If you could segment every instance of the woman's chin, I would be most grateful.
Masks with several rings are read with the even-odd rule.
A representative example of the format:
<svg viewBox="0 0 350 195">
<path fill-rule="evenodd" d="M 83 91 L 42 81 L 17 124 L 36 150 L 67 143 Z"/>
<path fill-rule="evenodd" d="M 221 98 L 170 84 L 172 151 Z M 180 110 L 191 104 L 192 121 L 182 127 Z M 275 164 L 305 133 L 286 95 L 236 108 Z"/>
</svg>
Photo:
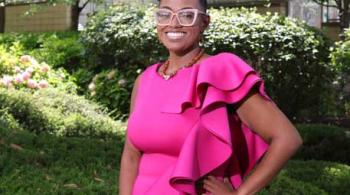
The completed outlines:
<svg viewBox="0 0 350 195">
<path fill-rule="evenodd" d="M 183 45 L 179 45 L 171 44 L 172 45 L 167 45 L 166 48 L 167 48 L 169 52 L 180 54 L 187 53 L 190 49 L 191 51 L 191 47 L 188 47 L 187 45 L 187 47 Z"/>
</svg>

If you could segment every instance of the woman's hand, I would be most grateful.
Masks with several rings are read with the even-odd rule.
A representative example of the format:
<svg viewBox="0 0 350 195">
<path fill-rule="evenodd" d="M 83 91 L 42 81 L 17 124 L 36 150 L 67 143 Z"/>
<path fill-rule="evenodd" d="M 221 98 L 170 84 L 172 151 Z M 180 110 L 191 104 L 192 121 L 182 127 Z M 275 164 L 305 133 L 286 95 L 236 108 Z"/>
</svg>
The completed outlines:
<svg viewBox="0 0 350 195">
<path fill-rule="evenodd" d="M 205 180 L 204 178 L 204 189 L 210 192 L 211 194 L 212 195 L 236 195 L 238 194 L 236 190 L 234 190 L 227 177 L 224 178 L 224 181 L 221 181 L 217 179 L 213 176 L 209 175 Z"/>
</svg>

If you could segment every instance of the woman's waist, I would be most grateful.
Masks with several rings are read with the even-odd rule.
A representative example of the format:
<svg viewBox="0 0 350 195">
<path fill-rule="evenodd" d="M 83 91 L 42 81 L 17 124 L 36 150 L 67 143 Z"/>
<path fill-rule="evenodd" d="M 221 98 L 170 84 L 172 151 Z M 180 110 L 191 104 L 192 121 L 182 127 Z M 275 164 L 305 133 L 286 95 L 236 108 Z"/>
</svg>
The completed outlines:
<svg viewBox="0 0 350 195">
<path fill-rule="evenodd" d="M 162 153 L 143 153 L 140 160 L 139 168 L 138 173 L 139 175 L 148 176 L 158 176 L 162 174 L 168 169 L 174 166 L 177 160 L 177 156 L 174 156 Z"/>
</svg>

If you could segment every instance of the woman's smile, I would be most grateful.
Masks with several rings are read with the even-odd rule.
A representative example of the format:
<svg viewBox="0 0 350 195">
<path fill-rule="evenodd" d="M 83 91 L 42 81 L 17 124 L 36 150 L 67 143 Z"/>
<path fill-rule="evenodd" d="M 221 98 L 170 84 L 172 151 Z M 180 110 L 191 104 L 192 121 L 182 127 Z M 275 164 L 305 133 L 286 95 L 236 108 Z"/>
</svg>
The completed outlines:
<svg viewBox="0 0 350 195">
<path fill-rule="evenodd" d="M 185 37 L 187 33 L 182 31 L 169 31 L 165 33 L 167 38 L 169 38 L 171 40 L 177 40 L 175 41 L 181 40 Z"/>
</svg>

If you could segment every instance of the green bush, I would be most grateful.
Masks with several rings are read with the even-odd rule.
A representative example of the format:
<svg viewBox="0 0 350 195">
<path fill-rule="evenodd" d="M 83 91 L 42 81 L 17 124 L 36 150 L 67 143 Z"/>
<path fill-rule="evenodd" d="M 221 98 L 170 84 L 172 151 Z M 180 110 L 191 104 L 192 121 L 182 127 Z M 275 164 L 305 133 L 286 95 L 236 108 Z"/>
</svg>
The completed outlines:
<svg viewBox="0 0 350 195">
<path fill-rule="evenodd" d="M 49 32 L 47 33 L 8 33 L 0 35 L 0 44 L 8 48 L 9 48 L 15 44 L 20 44 L 23 48 L 23 55 L 32 55 L 40 61 L 44 61 L 55 68 L 62 67 L 66 68 L 68 71 L 72 72 L 77 69 L 83 62 L 83 56 L 84 50 L 83 46 L 80 41 L 79 37 L 79 33 L 75 32 Z"/>
<path fill-rule="evenodd" d="M 59 137 L 47 134 L 42 134 L 38 135 L 27 131 L 11 130 L 6 129 L 0 126 L 0 194 L 8 195 L 17 194 L 117 194 L 118 171 L 122 146 L 122 142 L 120 138 L 115 136 L 102 140 L 97 138 L 77 137 Z"/>
<path fill-rule="evenodd" d="M 73 94 L 67 94 L 66 92 L 52 88 L 35 91 L 33 94 L 25 91 L 2 89 L 0 89 L 0 109 L 6 109 L 9 114 L 25 129 L 32 132 L 41 133 L 49 133 L 62 136 L 78 136 L 101 137 L 105 137 L 123 131 L 124 126 L 120 123 L 115 121 L 108 117 L 106 112 L 99 106 L 83 98 Z"/>
<path fill-rule="evenodd" d="M 332 48 L 331 58 L 332 60 L 332 66 L 337 74 L 337 78 L 336 83 L 339 89 L 335 101 L 339 104 L 338 109 L 342 109 L 343 113 L 348 117 L 350 116 L 350 94 L 348 89 L 344 94 L 344 89 L 348 87 L 347 86 L 350 80 L 349 78 L 350 72 L 350 28 L 345 31 L 345 40 L 337 42 L 336 43 L 334 48 Z"/>
<path fill-rule="evenodd" d="M 348 182 L 350 179 L 350 166 L 343 164 L 336 163 L 332 162 L 322 161 L 318 161 L 312 160 L 308 161 L 291 160 L 287 164 L 282 170 L 274 181 L 263 190 L 260 194 L 288 194 L 292 195 L 297 194 L 303 194 L 308 195 L 315 194 L 329 194 L 334 195 L 345 194 L 349 194 L 350 190 L 349 191 L 350 183 Z"/>
<path fill-rule="evenodd" d="M 310 160 L 321 160 L 328 161 L 341 162 L 349 164 L 350 162 L 350 139 L 349 130 L 339 127 L 321 124 L 298 124 L 296 126 L 303 139 L 303 144 L 296 154 L 293 158 L 297 159 Z"/>
<path fill-rule="evenodd" d="M 314 185 L 307 183 L 285 176 L 281 173 L 271 184 L 266 187 L 260 192 L 257 194 L 262 195 L 312 195 L 327 195 L 328 193 Z"/>
<path fill-rule="evenodd" d="M 114 117 L 122 120 L 126 119 L 128 115 L 124 112 L 129 110 L 130 91 L 126 90 L 132 88 L 133 84 L 132 80 L 128 79 L 124 73 L 117 69 L 111 69 L 113 70 L 108 70 L 100 72 L 100 73 L 95 75 L 92 81 L 88 86 L 90 93 L 90 97 L 96 100 L 100 103 L 107 106 L 112 107 L 111 113 Z"/>
<path fill-rule="evenodd" d="M 311 161 L 298 161 L 294 160 L 289 162 L 286 167 L 282 173 L 291 178 L 302 182 L 311 184 L 325 191 L 329 194 L 339 195 L 340 194 L 349 194 L 350 190 L 350 166 L 343 164 L 333 162 L 321 161 L 309 160 Z"/>
<path fill-rule="evenodd" d="M 11 131 L 16 130 L 23 130 L 21 126 L 17 120 L 8 112 L 8 109 L 0 109 L 0 127 Z"/>
<path fill-rule="evenodd" d="M 227 8 L 223 9 L 209 9 L 212 18 L 212 22 L 209 28 L 205 33 L 204 41 L 202 44 L 208 53 L 213 54 L 223 51 L 233 52 L 245 59 L 256 69 L 260 72 L 267 83 L 267 89 L 269 93 L 289 117 L 299 117 L 313 115 L 322 115 L 323 110 L 319 109 L 323 97 L 328 94 L 330 85 L 333 80 L 333 74 L 329 66 L 329 53 L 330 41 L 318 31 L 298 21 L 289 18 L 271 14 L 261 15 L 250 9 L 242 9 Z M 165 59 L 168 53 L 158 41 L 152 13 L 154 7 L 120 6 L 115 6 L 104 12 L 100 12 L 91 18 L 86 29 L 82 34 L 83 42 L 86 48 L 86 55 L 90 69 L 97 73 L 104 69 L 118 69 L 123 78 L 131 79 L 126 83 L 132 83 L 139 71 L 149 65 Z M 96 92 L 102 95 L 95 95 L 96 99 L 100 98 L 104 101 L 109 98 L 108 108 L 114 109 L 130 100 L 119 100 L 120 102 L 112 101 L 114 94 L 108 92 L 113 90 L 105 87 L 104 91 Z M 131 92 L 131 85 L 125 85 L 125 91 Z M 127 106 L 122 106 L 121 112 L 128 113 Z"/>
</svg>

